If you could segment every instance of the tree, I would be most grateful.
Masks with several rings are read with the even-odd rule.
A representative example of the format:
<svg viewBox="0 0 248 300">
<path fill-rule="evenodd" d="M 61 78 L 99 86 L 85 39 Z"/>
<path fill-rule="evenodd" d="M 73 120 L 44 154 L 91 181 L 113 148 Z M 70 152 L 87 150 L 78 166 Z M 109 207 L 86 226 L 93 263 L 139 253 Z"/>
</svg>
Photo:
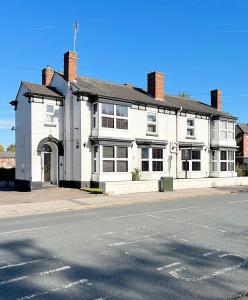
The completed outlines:
<svg viewBox="0 0 248 300">
<path fill-rule="evenodd" d="M 4 150 L 4 146 L 0 144 L 0 152 L 3 152 Z"/>
<path fill-rule="evenodd" d="M 193 98 L 191 96 L 191 95 L 186 92 L 179 92 L 177 95 L 177 96 L 189 99 Z"/>
<path fill-rule="evenodd" d="M 15 152 L 16 149 L 14 144 L 10 144 L 7 149 L 7 151 L 11 152 Z"/>
</svg>

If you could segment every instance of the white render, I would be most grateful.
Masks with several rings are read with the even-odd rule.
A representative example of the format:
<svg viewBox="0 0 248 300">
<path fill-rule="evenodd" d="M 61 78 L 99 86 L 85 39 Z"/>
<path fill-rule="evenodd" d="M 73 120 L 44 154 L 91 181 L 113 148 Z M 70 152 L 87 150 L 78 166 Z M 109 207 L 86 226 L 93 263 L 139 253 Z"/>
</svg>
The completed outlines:
<svg viewBox="0 0 248 300">
<path fill-rule="evenodd" d="M 55 100 L 49 97 L 43 96 L 43 103 L 40 103 L 40 97 L 33 96 L 31 102 L 24 94 L 28 91 L 25 84 L 21 84 L 16 99 L 18 103 L 16 111 L 16 179 L 21 180 L 44 184 L 44 153 L 37 151 L 38 145 L 43 139 L 52 138 L 62 142 L 64 149 L 64 155 L 59 155 L 57 145 L 51 141 L 46 143 L 51 149 L 50 184 L 57 185 L 61 182 L 80 182 L 80 186 L 89 186 L 91 182 L 103 184 L 109 182 L 132 181 L 131 172 L 136 168 L 141 169 L 141 147 L 136 143 L 136 139 L 167 141 L 167 145 L 163 149 L 163 171 L 149 171 L 141 172 L 141 179 L 147 181 L 157 181 L 163 176 L 168 176 L 176 178 L 185 178 L 186 173 L 182 168 L 181 152 L 180 143 L 196 143 L 200 145 L 200 171 L 188 170 L 187 175 L 188 179 L 215 177 L 237 177 L 236 171 L 220 171 L 220 150 L 216 155 L 218 163 L 215 171 L 211 170 L 211 147 L 236 147 L 235 135 L 231 138 L 222 139 L 220 133 L 222 120 L 211 120 L 210 116 L 185 112 L 178 110 L 162 110 L 148 105 L 144 107 L 132 104 L 128 106 L 128 130 L 107 128 L 101 127 L 101 101 L 98 102 L 98 111 L 95 117 L 96 125 L 93 129 L 93 104 L 87 96 L 79 97 L 73 93 L 77 92 L 77 88 L 73 83 L 65 81 L 61 75 L 55 72 L 49 86 L 56 88 L 64 97 L 63 106 L 59 105 Z M 103 145 L 99 144 L 96 159 L 96 173 L 93 169 L 94 160 L 92 138 L 129 139 L 133 141 L 128 148 L 128 172 L 103 172 Z M 147 126 L 147 116 L 149 112 L 156 113 L 156 133 L 148 133 Z M 194 137 L 187 136 L 187 122 L 190 118 L 194 124 Z M 53 106 L 53 119 L 51 123 L 47 122 L 47 105 Z M 231 119 L 227 123 L 232 123 L 235 129 L 235 120 Z M 217 133 L 213 135 L 213 127 Z M 232 167 L 232 162 L 230 162 L 228 166 Z M 151 167 L 151 158 L 149 164 Z"/>
</svg>

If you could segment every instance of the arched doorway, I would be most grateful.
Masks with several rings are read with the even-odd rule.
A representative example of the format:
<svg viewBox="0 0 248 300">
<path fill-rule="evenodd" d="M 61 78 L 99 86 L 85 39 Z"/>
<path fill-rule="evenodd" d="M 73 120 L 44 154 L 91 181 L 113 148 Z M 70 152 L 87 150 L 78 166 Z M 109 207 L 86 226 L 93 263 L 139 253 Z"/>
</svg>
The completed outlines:
<svg viewBox="0 0 248 300">
<path fill-rule="evenodd" d="M 59 168 L 60 160 L 61 160 L 60 156 L 63 156 L 64 152 L 63 151 L 63 146 L 61 142 L 56 139 L 52 137 L 50 137 L 43 139 L 39 144 L 37 150 L 39 154 L 40 152 L 41 162 L 41 178 L 42 184 L 43 186 L 54 185 L 58 185 L 60 180 L 59 175 Z"/>
</svg>

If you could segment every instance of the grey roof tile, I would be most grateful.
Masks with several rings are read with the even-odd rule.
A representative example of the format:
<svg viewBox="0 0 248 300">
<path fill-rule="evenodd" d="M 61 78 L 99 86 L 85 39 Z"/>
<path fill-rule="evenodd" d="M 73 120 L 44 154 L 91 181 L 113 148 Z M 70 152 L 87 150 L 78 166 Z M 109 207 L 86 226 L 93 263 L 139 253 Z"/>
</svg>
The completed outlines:
<svg viewBox="0 0 248 300">
<path fill-rule="evenodd" d="M 59 98 L 63 97 L 55 88 L 46 86 L 44 85 L 27 82 L 26 81 L 22 81 L 22 82 L 27 88 L 31 94 L 46 96 L 52 97 Z"/>
<path fill-rule="evenodd" d="M 230 113 L 221 112 L 202 102 L 195 100 L 188 99 L 181 97 L 165 95 L 165 101 L 156 100 L 152 97 L 147 94 L 147 92 L 139 88 L 128 85 L 117 84 L 105 81 L 90 78 L 82 76 L 77 76 L 77 83 L 73 84 L 78 88 L 79 92 L 84 92 L 97 95 L 100 97 L 106 97 L 118 99 L 122 101 L 132 102 L 140 104 L 154 105 L 160 107 L 179 109 L 182 107 L 183 110 L 210 115 L 231 118 L 236 118 L 229 114 Z"/>
<path fill-rule="evenodd" d="M 244 133 L 248 134 L 248 124 L 238 124 L 239 127 L 243 132 Z"/>
</svg>

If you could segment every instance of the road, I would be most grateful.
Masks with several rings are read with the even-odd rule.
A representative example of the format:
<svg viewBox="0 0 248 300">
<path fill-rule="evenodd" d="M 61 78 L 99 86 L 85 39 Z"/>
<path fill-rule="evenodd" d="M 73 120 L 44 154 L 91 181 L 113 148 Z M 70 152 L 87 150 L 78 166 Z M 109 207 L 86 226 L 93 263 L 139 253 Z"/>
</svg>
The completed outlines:
<svg viewBox="0 0 248 300">
<path fill-rule="evenodd" d="M 0 220 L 0 300 L 14 299 L 86 299 L 99 300 L 116 299 L 247 299 L 248 291 L 248 220 L 247 216 L 248 193 L 184 199 L 122 206 L 100 209 L 91 209 L 72 212 L 42 215 Z"/>
</svg>

